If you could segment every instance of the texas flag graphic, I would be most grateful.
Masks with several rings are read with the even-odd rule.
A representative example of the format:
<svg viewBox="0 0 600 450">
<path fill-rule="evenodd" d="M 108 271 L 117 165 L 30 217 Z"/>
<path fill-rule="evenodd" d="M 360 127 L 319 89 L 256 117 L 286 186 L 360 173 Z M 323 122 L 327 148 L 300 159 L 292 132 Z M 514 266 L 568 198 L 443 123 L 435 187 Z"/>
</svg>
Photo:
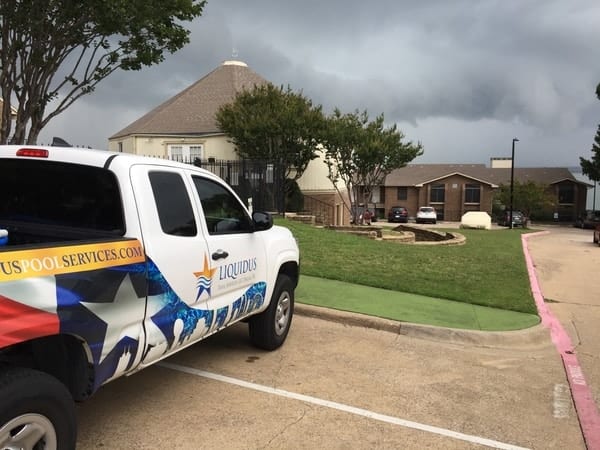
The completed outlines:
<svg viewBox="0 0 600 450">
<path fill-rule="evenodd" d="M 18 302 L 0 294 L 0 348 L 41 336 L 50 335 L 58 333 L 60 325 L 57 315 Z"/>
</svg>

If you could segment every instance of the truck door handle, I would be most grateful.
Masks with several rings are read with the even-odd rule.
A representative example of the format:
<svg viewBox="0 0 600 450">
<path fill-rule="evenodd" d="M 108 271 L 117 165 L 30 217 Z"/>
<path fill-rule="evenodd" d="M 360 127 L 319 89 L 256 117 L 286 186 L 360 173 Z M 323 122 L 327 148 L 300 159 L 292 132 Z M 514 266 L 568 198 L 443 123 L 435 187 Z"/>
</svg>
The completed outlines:
<svg viewBox="0 0 600 450">
<path fill-rule="evenodd" d="M 215 260 L 227 258 L 229 256 L 228 252 L 221 250 L 217 250 L 216 252 L 212 253 L 212 260 Z"/>
</svg>

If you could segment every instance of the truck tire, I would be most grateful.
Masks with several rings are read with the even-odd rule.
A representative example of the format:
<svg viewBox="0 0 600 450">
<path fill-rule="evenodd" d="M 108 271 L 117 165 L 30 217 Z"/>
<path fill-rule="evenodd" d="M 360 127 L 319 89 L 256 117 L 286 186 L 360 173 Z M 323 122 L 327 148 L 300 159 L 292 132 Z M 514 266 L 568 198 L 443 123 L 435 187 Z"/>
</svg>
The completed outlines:
<svg viewBox="0 0 600 450">
<path fill-rule="evenodd" d="M 74 401 L 65 386 L 52 376 L 38 371 L 24 368 L 0 366 L 0 449 L 9 448 L 24 448 L 38 450 L 65 450 L 75 449 L 77 429 Z"/>
<path fill-rule="evenodd" d="M 267 350 L 273 350 L 281 346 L 285 340 L 289 331 L 292 321 L 294 306 L 294 285 L 291 279 L 287 275 L 280 274 L 277 279 L 269 306 L 266 310 L 259 314 L 250 318 L 249 323 L 249 333 L 251 341 L 256 347 Z"/>
</svg>

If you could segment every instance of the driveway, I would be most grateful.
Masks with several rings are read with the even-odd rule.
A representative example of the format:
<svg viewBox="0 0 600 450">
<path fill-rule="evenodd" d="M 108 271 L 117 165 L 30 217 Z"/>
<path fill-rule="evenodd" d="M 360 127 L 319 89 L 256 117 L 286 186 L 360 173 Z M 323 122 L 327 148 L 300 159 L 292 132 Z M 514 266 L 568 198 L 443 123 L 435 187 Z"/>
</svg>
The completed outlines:
<svg viewBox="0 0 600 450">
<path fill-rule="evenodd" d="M 542 293 L 546 303 L 551 311 L 558 319 L 569 336 L 574 347 L 573 351 L 577 356 L 587 383 L 590 387 L 596 405 L 600 405 L 600 248 L 592 242 L 592 230 L 583 230 L 571 227 L 547 227 L 548 234 L 542 235 L 529 239 L 529 247 Z"/>
<path fill-rule="evenodd" d="M 364 327 L 359 320 L 332 320 L 296 315 L 287 343 L 275 352 L 262 352 L 249 345 L 246 324 L 239 324 L 137 374 L 111 382 L 79 408 L 80 431 L 78 448 L 169 448 L 186 449 L 215 448 L 391 448 L 428 448 L 585 449 L 561 359 L 551 342 L 548 331 L 540 326 L 523 332 L 499 333 L 497 339 L 484 338 L 482 333 L 467 333 L 468 338 L 433 330 L 412 336 L 399 329 Z M 591 245 L 590 231 L 567 228 L 552 228 L 549 233 L 528 241 L 544 296 L 571 336 L 584 371 L 598 402 L 600 340 L 596 325 L 600 316 L 599 282 L 600 249 Z"/>
<path fill-rule="evenodd" d="M 546 330 L 537 329 L 513 335 L 517 339 L 463 343 L 443 334 L 418 337 L 311 317 L 297 315 L 286 344 L 275 352 L 258 351 L 249 344 L 246 325 L 239 324 L 183 351 L 160 364 L 128 377 L 116 380 L 103 388 L 90 400 L 79 407 L 80 430 L 78 448 L 267 449 L 372 449 L 421 449 L 425 448 L 464 449 L 494 448 L 509 449 L 585 449 L 580 428 L 572 406 L 560 358 L 550 343 Z"/>
</svg>

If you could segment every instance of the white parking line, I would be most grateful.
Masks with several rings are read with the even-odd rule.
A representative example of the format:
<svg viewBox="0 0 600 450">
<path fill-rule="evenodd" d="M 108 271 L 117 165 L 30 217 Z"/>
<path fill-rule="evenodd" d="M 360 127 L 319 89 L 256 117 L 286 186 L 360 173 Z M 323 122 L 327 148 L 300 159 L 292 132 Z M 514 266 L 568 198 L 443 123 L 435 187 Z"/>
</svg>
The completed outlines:
<svg viewBox="0 0 600 450">
<path fill-rule="evenodd" d="M 160 362 L 159 366 L 170 369 L 193 375 L 227 383 L 254 390 L 321 406 L 391 424 L 419 430 L 439 435 L 498 449 L 515 450 L 526 450 L 526 448 L 500 442 L 476 436 L 469 435 L 454 431 L 402 419 L 339 403 L 313 397 L 253 383 L 180 365 L 164 362 Z"/>
<path fill-rule="evenodd" d="M 564 384 L 555 384 L 554 389 L 554 403 L 553 414 L 555 418 L 560 419 L 568 418 L 571 405 L 571 393 L 568 385 Z"/>
</svg>

